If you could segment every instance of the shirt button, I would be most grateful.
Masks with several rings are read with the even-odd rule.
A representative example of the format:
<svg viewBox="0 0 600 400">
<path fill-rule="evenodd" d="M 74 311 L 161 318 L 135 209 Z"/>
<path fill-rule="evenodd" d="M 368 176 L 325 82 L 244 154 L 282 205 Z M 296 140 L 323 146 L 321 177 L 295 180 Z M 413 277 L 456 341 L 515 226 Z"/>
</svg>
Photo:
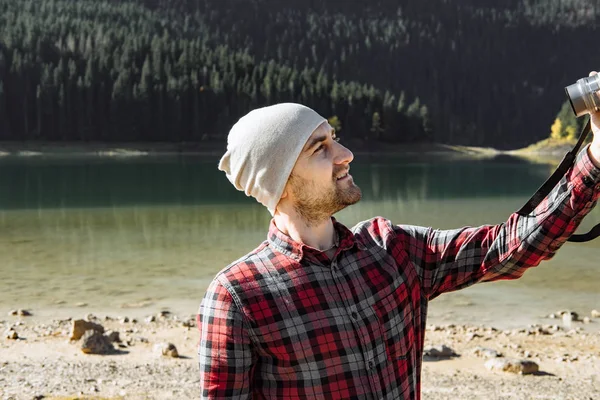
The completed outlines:
<svg viewBox="0 0 600 400">
<path fill-rule="evenodd" d="M 373 361 L 369 361 L 368 364 L 368 368 L 372 370 L 374 367 L 374 363 Z"/>
<path fill-rule="evenodd" d="M 358 318 L 358 314 L 356 312 L 352 312 L 351 315 L 351 317 L 355 320 L 359 319 Z"/>
</svg>

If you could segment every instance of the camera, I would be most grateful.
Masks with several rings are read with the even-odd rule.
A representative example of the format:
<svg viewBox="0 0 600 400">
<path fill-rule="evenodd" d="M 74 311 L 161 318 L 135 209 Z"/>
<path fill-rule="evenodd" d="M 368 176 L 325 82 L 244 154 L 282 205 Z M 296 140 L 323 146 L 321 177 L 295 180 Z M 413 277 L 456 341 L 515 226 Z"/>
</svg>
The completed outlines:
<svg viewBox="0 0 600 400">
<path fill-rule="evenodd" d="M 600 99 L 599 95 L 600 87 L 600 74 L 596 74 L 585 78 L 580 79 L 574 84 L 570 85 L 565 88 L 566 93 L 574 113 L 578 117 L 586 114 L 600 111 Z"/>
</svg>

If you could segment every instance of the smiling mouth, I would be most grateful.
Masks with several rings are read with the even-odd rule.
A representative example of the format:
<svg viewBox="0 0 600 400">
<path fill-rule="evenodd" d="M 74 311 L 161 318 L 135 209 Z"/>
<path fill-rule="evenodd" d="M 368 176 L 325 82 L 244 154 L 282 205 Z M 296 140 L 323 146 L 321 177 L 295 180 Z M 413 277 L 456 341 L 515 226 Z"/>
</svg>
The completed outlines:
<svg viewBox="0 0 600 400">
<path fill-rule="evenodd" d="M 350 176 L 347 170 L 346 172 L 336 178 L 336 181 L 338 181 L 348 178 Z"/>
</svg>

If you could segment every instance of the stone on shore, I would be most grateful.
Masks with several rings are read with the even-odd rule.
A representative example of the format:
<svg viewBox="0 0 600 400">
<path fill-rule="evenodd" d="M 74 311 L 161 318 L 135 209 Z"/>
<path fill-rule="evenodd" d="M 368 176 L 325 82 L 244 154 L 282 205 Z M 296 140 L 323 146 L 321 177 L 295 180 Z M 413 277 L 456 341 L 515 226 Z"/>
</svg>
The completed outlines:
<svg viewBox="0 0 600 400">
<path fill-rule="evenodd" d="M 500 371 L 524 375 L 534 373 L 539 371 L 539 366 L 535 362 L 528 360 L 507 359 L 497 358 L 492 358 L 485 363 L 485 367 L 490 370 L 495 371 Z"/>
<path fill-rule="evenodd" d="M 5 334 L 6 339 L 12 340 L 16 340 L 20 338 L 19 337 L 16 331 L 11 328 L 6 331 Z"/>
<path fill-rule="evenodd" d="M 11 310 L 9 313 L 9 315 L 16 316 L 30 316 L 33 314 L 29 311 L 24 309 L 19 309 L 17 310 Z"/>
<path fill-rule="evenodd" d="M 591 311 L 591 317 L 594 318 L 600 318 L 600 311 L 594 309 L 594 310 Z"/>
<path fill-rule="evenodd" d="M 568 310 L 561 310 L 556 313 L 560 316 L 563 317 L 566 315 L 570 315 L 572 321 L 579 321 L 579 315 L 577 312 Z"/>
<path fill-rule="evenodd" d="M 495 358 L 502 357 L 502 353 L 499 352 L 493 349 L 481 347 L 477 347 L 473 350 L 473 354 L 479 357 L 488 358 Z"/>
<path fill-rule="evenodd" d="M 108 337 L 97 331 L 93 330 L 87 330 L 83 336 L 82 340 L 81 349 L 83 353 L 90 354 L 108 354 L 114 351 L 114 348 Z"/>
<path fill-rule="evenodd" d="M 568 312 L 563 314 L 562 313 L 562 317 L 563 325 L 568 328 L 569 328 L 572 326 L 572 322 L 577 320 L 576 315 L 575 313 L 575 319 L 572 313 Z"/>
<path fill-rule="evenodd" d="M 87 330 L 91 330 L 96 331 L 103 335 L 104 329 L 103 325 L 80 319 L 78 320 L 73 320 L 72 323 L 70 339 L 75 341 L 83 337 Z"/>
<path fill-rule="evenodd" d="M 445 345 L 439 345 L 437 346 L 426 346 L 424 349 L 424 356 L 436 358 L 447 358 L 457 356 L 453 349 Z"/>
<path fill-rule="evenodd" d="M 115 342 L 120 343 L 121 341 L 120 335 L 118 331 L 108 331 L 107 333 L 106 331 L 106 336 L 110 341 L 114 343 Z"/>
<path fill-rule="evenodd" d="M 177 349 L 175 345 L 171 343 L 159 343 L 154 346 L 154 352 L 160 355 L 169 357 L 178 358 L 179 356 Z"/>
<path fill-rule="evenodd" d="M 188 328 L 192 328 L 196 327 L 196 323 L 195 319 L 190 319 L 192 318 L 185 320 L 182 322 L 182 326 Z"/>
</svg>

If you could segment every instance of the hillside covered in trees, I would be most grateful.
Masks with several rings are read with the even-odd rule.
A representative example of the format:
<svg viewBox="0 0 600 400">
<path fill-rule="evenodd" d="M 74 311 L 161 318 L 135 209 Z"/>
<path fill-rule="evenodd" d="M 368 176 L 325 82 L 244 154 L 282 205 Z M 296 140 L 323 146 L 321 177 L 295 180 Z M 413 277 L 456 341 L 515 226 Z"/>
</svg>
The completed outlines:
<svg viewBox="0 0 600 400">
<path fill-rule="evenodd" d="M 0 140 L 101 141 L 151 141 L 194 142 L 206 140 L 224 140 L 231 124 L 252 108 L 288 100 L 310 105 L 340 128 L 344 137 L 391 142 L 436 142 L 508 148 L 522 146 L 546 137 L 565 98 L 563 88 L 599 66 L 592 44 L 598 29 L 599 0 L 430 0 L 421 2 L 405 0 L 147 0 L 120 1 L 0 0 Z"/>
</svg>

